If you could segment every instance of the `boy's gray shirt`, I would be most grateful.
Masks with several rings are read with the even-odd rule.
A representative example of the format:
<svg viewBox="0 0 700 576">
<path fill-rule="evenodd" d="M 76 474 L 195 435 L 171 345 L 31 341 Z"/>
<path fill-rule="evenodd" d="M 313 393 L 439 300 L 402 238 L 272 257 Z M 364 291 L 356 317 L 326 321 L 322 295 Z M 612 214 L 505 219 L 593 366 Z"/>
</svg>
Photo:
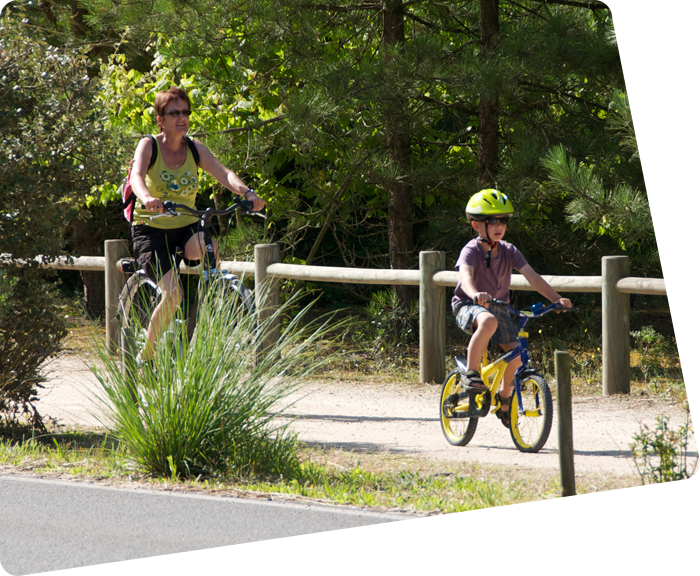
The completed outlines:
<svg viewBox="0 0 700 576">
<path fill-rule="evenodd" d="M 509 303 L 509 289 L 512 269 L 520 271 L 527 263 L 526 259 L 515 246 L 502 240 L 498 241 L 498 258 L 491 258 L 490 267 L 486 269 L 485 253 L 480 246 L 481 243 L 478 238 L 474 238 L 464 246 L 455 265 L 455 269 L 459 270 L 460 266 L 465 264 L 471 266 L 474 271 L 474 280 L 477 289 L 482 292 L 488 292 L 494 298 Z M 453 309 L 458 302 L 472 299 L 461 289 L 461 282 L 458 281 L 451 304 Z"/>
</svg>

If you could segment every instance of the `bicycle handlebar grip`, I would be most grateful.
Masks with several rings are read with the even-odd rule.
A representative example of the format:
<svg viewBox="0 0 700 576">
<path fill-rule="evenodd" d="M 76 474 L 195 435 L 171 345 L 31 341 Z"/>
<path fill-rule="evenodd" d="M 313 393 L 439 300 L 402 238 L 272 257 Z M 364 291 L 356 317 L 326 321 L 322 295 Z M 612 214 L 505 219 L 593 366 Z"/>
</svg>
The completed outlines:
<svg viewBox="0 0 700 576">
<path fill-rule="evenodd" d="M 554 309 L 557 310 L 569 312 L 577 312 L 579 311 L 578 307 L 565 307 L 558 303 L 554 303 Z"/>
</svg>

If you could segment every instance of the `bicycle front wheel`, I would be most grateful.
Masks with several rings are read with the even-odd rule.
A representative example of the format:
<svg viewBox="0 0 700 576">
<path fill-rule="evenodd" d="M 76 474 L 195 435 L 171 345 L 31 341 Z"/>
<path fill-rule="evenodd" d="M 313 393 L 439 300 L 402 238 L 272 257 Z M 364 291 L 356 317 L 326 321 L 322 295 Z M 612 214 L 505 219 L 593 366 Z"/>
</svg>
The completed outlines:
<svg viewBox="0 0 700 576">
<path fill-rule="evenodd" d="M 551 393 L 548 385 L 543 377 L 539 375 L 531 375 L 521 381 L 521 389 L 522 407 L 518 402 L 517 396 L 514 390 L 511 396 L 510 419 L 510 430 L 512 439 L 515 445 L 521 452 L 536 453 L 544 446 L 548 439 L 551 430 L 553 419 L 553 409 Z"/>
<path fill-rule="evenodd" d="M 119 299 L 119 307 L 117 316 L 118 322 L 118 356 L 122 373 L 127 374 L 138 352 L 142 350 L 146 343 L 148 326 L 153 312 L 162 299 L 162 291 L 154 282 L 144 275 L 138 273 L 131 276 L 123 289 Z"/>
<path fill-rule="evenodd" d="M 466 378 L 466 373 L 458 368 L 451 371 L 448 375 L 443 386 L 440 401 L 440 411 L 442 431 L 449 444 L 456 446 L 466 446 L 474 436 L 478 423 L 478 417 L 461 417 L 459 413 L 468 409 L 468 405 L 458 404 L 457 397 L 461 390 L 460 382 Z"/>
</svg>

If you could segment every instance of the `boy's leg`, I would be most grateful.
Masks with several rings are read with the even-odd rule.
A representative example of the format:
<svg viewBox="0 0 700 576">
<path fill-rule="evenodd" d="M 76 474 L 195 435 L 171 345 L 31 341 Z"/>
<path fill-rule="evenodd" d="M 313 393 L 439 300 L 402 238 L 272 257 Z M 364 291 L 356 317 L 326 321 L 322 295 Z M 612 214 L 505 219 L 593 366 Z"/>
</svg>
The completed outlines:
<svg viewBox="0 0 700 576">
<path fill-rule="evenodd" d="M 478 371 L 479 367 L 479 363 L 488 346 L 490 340 L 498 326 L 498 321 L 490 312 L 481 312 L 473 321 L 474 332 L 470 340 L 467 351 L 467 367 L 468 371 Z"/>
<path fill-rule="evenodd" d="M 503 379 L 499 393 L 500 396 L 505 399 L 509 398 L 512 392 L 515 373 L 522 363 L 521 359 L 518 357 L 507 364 Z M 518 347 L 519 343 L 516 342 L 505 344 L 500 344 L 501 348 L 506 352 Z"/>
</svg>

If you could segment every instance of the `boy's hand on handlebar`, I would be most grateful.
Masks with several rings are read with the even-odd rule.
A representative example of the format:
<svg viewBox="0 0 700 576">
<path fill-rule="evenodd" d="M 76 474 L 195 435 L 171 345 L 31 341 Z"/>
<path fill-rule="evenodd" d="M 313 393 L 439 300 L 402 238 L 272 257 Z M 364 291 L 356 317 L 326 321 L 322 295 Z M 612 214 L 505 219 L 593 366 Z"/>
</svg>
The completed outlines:
<svg viewBox="0 0 700 576">
<path fill-rule="evenodd" d="M 560 305 L 565 308 L 569 308 L 573 307 L 571 301 L 567 298 L 560 298 L 560 299 L 555 302 L 555 303 Z"/>
<path fill-rule="evenodd" d="M 477 292 L 472 295 L 472 299 L 477 305 L 482 305 L 493 299 L 489 293 L 485 292 Z"/>
</svg>

